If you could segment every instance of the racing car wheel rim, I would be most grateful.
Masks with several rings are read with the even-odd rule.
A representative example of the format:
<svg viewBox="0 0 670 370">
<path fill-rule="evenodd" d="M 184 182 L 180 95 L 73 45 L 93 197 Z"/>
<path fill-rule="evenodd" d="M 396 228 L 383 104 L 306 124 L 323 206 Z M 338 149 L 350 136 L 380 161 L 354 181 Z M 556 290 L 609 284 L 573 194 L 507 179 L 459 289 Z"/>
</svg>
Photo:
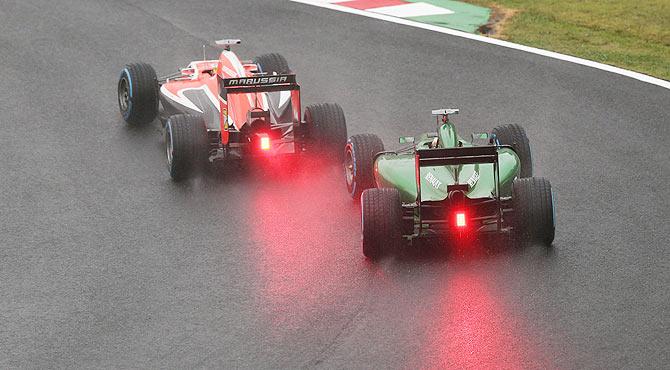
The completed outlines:
<svg viewBox="0 0 670 370">
<path fill-rule="evenodd" d="M 118 96 L 119 106 L 122 112 L 126 112 L 128 110 L 129 102 L 129 89 L 128 80 L 124 77 L 119 81 Z"/>
<path fill-rule="evenodd" d="M 344 166 L 345 166 L 345 174 L 347 186 L 348 190 L 351 192 L 354 186 L 355 170 L 353 156 L 350 150 L 348 148 L 346 155 Z"/>
</svg>

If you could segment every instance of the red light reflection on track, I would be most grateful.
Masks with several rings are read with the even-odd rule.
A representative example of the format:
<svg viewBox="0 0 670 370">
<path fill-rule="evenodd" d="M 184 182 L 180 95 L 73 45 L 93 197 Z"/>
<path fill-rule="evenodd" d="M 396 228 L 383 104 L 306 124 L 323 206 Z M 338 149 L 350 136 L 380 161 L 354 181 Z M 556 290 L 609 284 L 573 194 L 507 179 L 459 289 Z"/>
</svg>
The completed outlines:
<svg viewBox="0 0 670 370">
<path fill-rule="evenodd" d="M 265 167 L 270 181 L 266 181 L 253 192 L 249 212 L 253 216 L 251 237 L 258 250 L 253 253 L 258 257 L 254 262 L 258 271 L 262 304 L 275 328 L 282 330 L 303 326 L 308 322 L 318 319 L 319 313 L 337 306 L 344 289 L 342 281 L 347 269 L 358 268 L 348 260 L 359 256 L 351 252 L 352 245 L 358 246 L 359 231 L 357 210 L 347 196 L 339 167 L 329 166 L 323 167 L 315 163 L 299 163 L 300 168 L 285 168 L 280 164 L 274 163 Z"/>
<path fill-rule="evenodd" d="M 481 277 L 481 271 L 472 270 L 470 266 L 459 266 L 455 274 L 447 278 L 448 282 L 439 300 L 438 318 L 427 334 L 426 348 L 420 368 L 501 368 L 508 369 L 531 368 L 553 368 L 550 360 L 536 344 L 541 341 L 542 336 L 527 332 L 522 323 L 521 317 L 513 310 L 505 307 L 492 282 Z"/>
</svg>

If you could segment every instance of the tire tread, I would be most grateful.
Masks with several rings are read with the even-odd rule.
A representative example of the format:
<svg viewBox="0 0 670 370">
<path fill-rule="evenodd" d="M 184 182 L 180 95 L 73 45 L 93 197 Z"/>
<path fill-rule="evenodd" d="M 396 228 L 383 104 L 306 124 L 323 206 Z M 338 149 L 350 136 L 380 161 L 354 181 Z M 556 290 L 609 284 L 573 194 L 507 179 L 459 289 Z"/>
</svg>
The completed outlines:
<svg viewBox="0 0 670 370">
<path fill-rule="evenodd" d="M 514 225 L 515 233 L 522 241 L 539 241 L 546 245 L 551 245 L 555 236 L 555 229 L 552 192 L 550 181 L 542 177 L 516 178 L 513 183 L 513 201 L 515 214 L 514 219 Z"/>
<path fill-rule="evenodd" d="M 267 53 L 254 58 L 254 62 L 260 67 L 261 71 L 267 73 L 271 73 L 275 72 L 279 74 L 286 74 L 291 72 L 287 61 L 281 54 L 275 53 Z"/>
<path fill-rule="evenodd" d="M 146 63 L 132 63 L 125 66 L 122 74 L 129 74 L 129 82 L 132 86 L 133 95 L 130 98 L 131 104 L 128 110 L 124 116 L 124 118 L 128 123 L 137 125 L 149 123 L 155 119 L 158 113 L 159 95 L 157 76 L 153 67 Z"/>
<path fill-rule="evenodd" d="M 205 164 L 208 145 L 205 123 L 202 117 L 188 114 L 178 114 L 170 117 L 166 126 L 166 130 L 171 129 L 173 144 L 173 164 L 169 168 L 171 177 L 176 181 L 180 181 L 189 178 Z"/>
<path fill-rule="evenodd" d="M 523 127 L 517 124 L 506 124 L 493 129 L 492 133 L 495 134 L 501 144 L 506 145 L 511 145 L 519 158 L 521 162 L 520 177 L 524 178 L 533 176 L 533 166 L 529 140 Z"/>
<path fill-rule="evenodd" d="M 365 190 L 361 197 L 362 226 L 363 236 L 363 252 L 366 257 L 374 260 L 380 257 L 386 252 L 397 249 L 402 241 L 401 227 L 402 221 L 402 211 L 398 189 L 388 188 L 374 188 Z"/>
<path fill-rule="evenodd" d="M 359 134 L 351 136 L 348 140 L 345 151 L 345 156 L 347 151 L 351 151 L 353 157 L 354 171 L 354 178 L 350 195 L 354 199 L 358 199 L 363 191 L 375 186 L 374 171 L 374 158 L 377 153 L 384 151 L 384 145 L 381 139 L 377 136 L 373 134 Z"/>
<path fill-rule="evenodd" d="M 346 145 L 347 137 L 346 119 L 342 107 L 335 103 L 322 103 L 311 105 L 306 107 L 306 116 L 310 116 L 311 122 L 308 122 L 309 127 L 310 141 L 313 152 L 321 153 L 337 160 L 342 160 L 342 148 Z"/>
</svg>

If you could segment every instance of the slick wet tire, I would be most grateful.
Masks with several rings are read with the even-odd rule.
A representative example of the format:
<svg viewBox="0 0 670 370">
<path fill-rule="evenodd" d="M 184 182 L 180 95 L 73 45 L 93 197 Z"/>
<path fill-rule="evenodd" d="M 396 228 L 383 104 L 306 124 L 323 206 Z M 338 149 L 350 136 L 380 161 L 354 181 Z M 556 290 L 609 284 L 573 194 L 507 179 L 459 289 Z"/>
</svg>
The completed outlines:
<svg viewBox="0 0 670 370">
<path fill-rule="evenodd" d="M 343 158 L 343 150 L 347 141 L 347 131 L 345 115 L 342 109 L 338 104 L 332 103 L 309 105 L 305 110 L 304 118 L 307 126 L 308 136 L 308 150 L 316 155 L 320 155 L 329 160 L 341 163 Z"/>
<path fill-rule="evenodd" d="M 513 149 L 519 158 L 521 163 L 520 173 L 520 177 L 524 178 L 533 176 L 533 171 L 532 158 L 529 140 L 524 129 L 520 125 L 514 124 L 506 124 L 493 129 L 492 133 L 496 136 L 500 144 L 505 145 L 510 145 Z"/>
<path fill-rule="evenodd" d="M 158 113 L 159 97 L 159 89 L 158 82 L 155 70 L 151 65 L 144 63 L 133 63 L 125 66 L 120 75 L 118 85 L 118 101 L 120 112 L 126 122 L 130 124 L 137 125 L 149 123 L 155 119 Z"/>
<path fill-rule="evenodd" d="M 539 242 L 549 247 L 554 240 L 555 232 L 555 216 L 552 191 L 550 181 L 540 177 L 519 178 L 513 181 L 512 194 L 512 199 L 514 214 L 513 224 L 514 234 L 519 241 L 532 242 Z"/>
<path fill-rule="evenodd" d="M 350 137 L 345 147 L 344 162 L 345 178 L 348 192 L 354 200 L 358 199 L 363 191 L 375 186 L 374 177 L 374 158 L 377 153 L 384 151 L 384 146 L 382 140 L 374 134 L 358 134 Z"/>
<path fill-rule="evenodd" d="M 191 177 L 203 169 L 207 161 L 208 149 L 208 142 L 206 126 L 203 118 L 199 116 L 184 114 L 171 116 L 166 123 L 165 130 L 165 142 L 168 168 L 170 175 L 174 181 L 181 181 Z"/>
<path fill-rule="evenodd" d="M 259 72 L 271 74 L 277 73 L 278 74 L 287 74 L 291 72 L 287 61 L 282 55 L 275 53 L 268 54 L 264 54 L 254 58 L 254 63 L 257 64 Z"/>
<path fill-rule="evenodd" d="M 402 239 L 402 207 L 398 190 L 390 188 L 374 188 L 363 191 L 361 198 L 362 243 L 363 254 L 371 260 L 375 260 L 381 257 L 386 253 L 392 250 L 397 250 L 401 243 Z"/>
</svg>

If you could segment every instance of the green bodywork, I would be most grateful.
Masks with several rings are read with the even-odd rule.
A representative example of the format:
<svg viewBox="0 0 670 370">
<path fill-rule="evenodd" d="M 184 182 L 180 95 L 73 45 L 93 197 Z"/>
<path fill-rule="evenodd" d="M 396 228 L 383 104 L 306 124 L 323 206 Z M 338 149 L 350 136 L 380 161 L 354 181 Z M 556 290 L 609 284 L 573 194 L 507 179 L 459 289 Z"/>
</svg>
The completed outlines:
<svg viewBox="0 0 670 370">
<path fill-rule="evenodd" d="M 436 134 L 425 133 L 419 137 L 412 148 L 395 152 L 385 152 L 377 157 L 374 164 L 376 187 L 390 187 L 398 189 L 403 203 L 410 204 L 417 201 L 417 192 L 415 166 L 415 149 L 429 149 L 435 137 L 438 139 L 437 148 L 453 148 L 461 146 L 468 147 L 473 145 L 457 135 L 455 126 L 449 121 L 440 125 Z M 439 201 L 447 198 L 447 185 L 472 183 L 466 195 L 469 199 L 482 198 L 494 198 L 496 185 L 495 186 L 493 164 L 466 164 L 442 166 L 421 167 L 420 177 L 421 181 L 421 201 Z M 500 197 L 511 197 L 511 188 L 513 180 L 518 176 L 520 168 L 520 161 L 515 152 L 509 148 L 502 147 L 498 149 L 500 186 Z"/>
</svg>

